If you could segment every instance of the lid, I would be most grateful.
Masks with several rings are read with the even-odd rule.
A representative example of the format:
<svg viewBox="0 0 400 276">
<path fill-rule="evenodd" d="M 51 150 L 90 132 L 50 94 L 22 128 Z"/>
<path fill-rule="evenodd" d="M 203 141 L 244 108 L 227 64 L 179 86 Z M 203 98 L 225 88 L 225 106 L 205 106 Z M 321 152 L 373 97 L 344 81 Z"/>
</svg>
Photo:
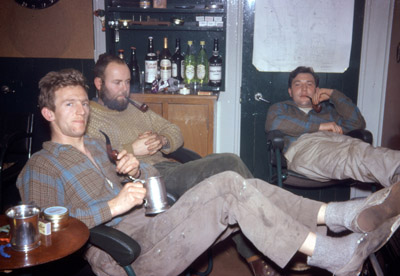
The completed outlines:
<svg viewBox="0 0 400 276">
<path fill-rule="evenodd" d="M 57 219 L 63 218 L 64 216 L 68 216 L 68 210 L 66 207 L 60 206 L 52 206 L 54 207 L 49 207 L 44 210 L 44 214 L 45 218 L 52 220 Z"/>
</svg>

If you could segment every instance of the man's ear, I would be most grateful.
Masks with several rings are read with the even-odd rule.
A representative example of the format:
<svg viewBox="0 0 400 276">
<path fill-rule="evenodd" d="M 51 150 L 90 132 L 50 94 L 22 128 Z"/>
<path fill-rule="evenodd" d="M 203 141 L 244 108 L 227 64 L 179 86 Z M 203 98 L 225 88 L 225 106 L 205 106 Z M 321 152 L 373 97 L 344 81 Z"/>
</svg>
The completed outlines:
<svg viewBox="0 0 400 276">
<path fill-rule="evenodd" d="M 97 76 L 94 80 L 94 82 L 95 86 L 98 91 L 101 89 L 102 81 L 102 79 L 98 77 Z"/>
<path fill-rule="evenodd" d="M 55 117 L 55 115 L 53 111 L 46 107 L 44 107 L 43 109 L 42 107 L 41 113 L 44 118 L 48 121 L 50 121 L 48 122 L 54 121 Z"/>
<path fill-rule="evenodd" d="M 291 98 L 292 97 L 293 97 L 291 88 L 288 88 L 288 92 Z"/>
</svg>

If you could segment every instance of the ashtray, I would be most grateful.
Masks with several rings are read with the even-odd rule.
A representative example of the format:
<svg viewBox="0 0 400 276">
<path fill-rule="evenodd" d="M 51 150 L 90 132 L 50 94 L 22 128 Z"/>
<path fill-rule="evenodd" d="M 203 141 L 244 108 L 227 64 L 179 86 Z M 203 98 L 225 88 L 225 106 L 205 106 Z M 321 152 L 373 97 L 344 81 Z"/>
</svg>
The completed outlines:
<svg viewBox="0 0 400 276">
<path fill-rule="evenodd" d="M 171 23 L 174 23 L 172 24 L 176 26 L 180 26 L 184 25 L 184 19 L 174 17 L 170 19 Z"/>
</svg>

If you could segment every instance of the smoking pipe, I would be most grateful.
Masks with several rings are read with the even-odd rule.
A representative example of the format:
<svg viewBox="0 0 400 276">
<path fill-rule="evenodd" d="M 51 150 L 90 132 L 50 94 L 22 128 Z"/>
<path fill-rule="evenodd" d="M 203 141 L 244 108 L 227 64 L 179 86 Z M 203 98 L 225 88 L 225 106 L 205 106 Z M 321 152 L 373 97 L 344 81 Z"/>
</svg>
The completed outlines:
<svg viewBox="0 0 400 276">
<path fill-rule="evenodd" d="M 107 154 L 111 162 L 112 161 L 114 164 L 117 160 L 118 162 L 118 158 L 117 157 L 119 152 L 117 150 L 113 150 L 111 144 L 110 140 L 107 134 L 100 130 L 99 131 L 105 136 L 106 142 L 106 146 Z"/>
<path fill-rule="evenodd" d="M 145 112 L 148 110 L 148 106 L 144 103 L 141 105 L 140 105 L 134 101 L 129 98 L 129 96 L 125 98 L 128 100 L 129 104 L 130 103 L 140 110 L 140 111 Z"/>
<path fill-rule="evenodd" d="M 305 96 L 308 97 L 310 99 L 312 106 L 313 110 L 317 113 L 320 113 L 322 109 L 322 105 L 320 103 L 316 105 L 312 102 L 312 98 L 309 96 Z"/>
</svg>

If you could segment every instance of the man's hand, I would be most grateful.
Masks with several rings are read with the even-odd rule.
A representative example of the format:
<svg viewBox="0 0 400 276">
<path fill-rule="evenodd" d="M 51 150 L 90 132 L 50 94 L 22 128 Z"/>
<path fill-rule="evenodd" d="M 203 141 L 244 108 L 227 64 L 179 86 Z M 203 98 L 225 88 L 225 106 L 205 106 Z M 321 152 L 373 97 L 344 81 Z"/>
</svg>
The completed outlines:
<svg viewBox="0 0 400 276">
<path fill-rule="evenodd" d="M 128 174 L 132 176 L 136 177 L 140 174 L 139 171 L 139 167 L 140 163 L 139 162 L 133 155 L 134 154 L 129 153 L 128 154 L 126 150 L 124 150 L 119 153 L 117 157 L 119 161 L 116 161 L 116 169 L 117 173 L 122 174 Z"/>
<path fill-rule="evenodd" d="M 108 202 L 108 204 L 113 218 L 114 217 L 123 214 L 128 211 L 134 207 L 143 203 L 143 200 L 146 195 L 146 189 L 144 188 L 142 183 L 138 182 L 133 183 L 131 182 L 124 185 L 124 186 L 117 196 Z"/>
<path fill-rule="evenodd" d="M 321 88 L 317 88 L 316 91 L 317 92 L 313 95 L 312 100 L 313 104 L 317 105 L 318 104 L 323 101 L 329 100 L 332 94 L 333 90 L 334 89 Z"/>
<path fill-rule="evenodd" d="M 343 134 L 343 130 L 341 126 L 338 125 L 334 122 L 329 122 L 327 123 L 321 123 L 319 129 L 319 131 L 329 131 L 340 134 Z"/>
<path fill-rule="evenodd" d="M 155 154 L 157 152 L 164 146 L 168 143 L 168 141 L 165 137 L 149 131 L 143 133 L 139 135 L 138 139 L 134 141 L 132 145 L 133 151 L 136 156 L 151 155 Z"/>
</svg>

